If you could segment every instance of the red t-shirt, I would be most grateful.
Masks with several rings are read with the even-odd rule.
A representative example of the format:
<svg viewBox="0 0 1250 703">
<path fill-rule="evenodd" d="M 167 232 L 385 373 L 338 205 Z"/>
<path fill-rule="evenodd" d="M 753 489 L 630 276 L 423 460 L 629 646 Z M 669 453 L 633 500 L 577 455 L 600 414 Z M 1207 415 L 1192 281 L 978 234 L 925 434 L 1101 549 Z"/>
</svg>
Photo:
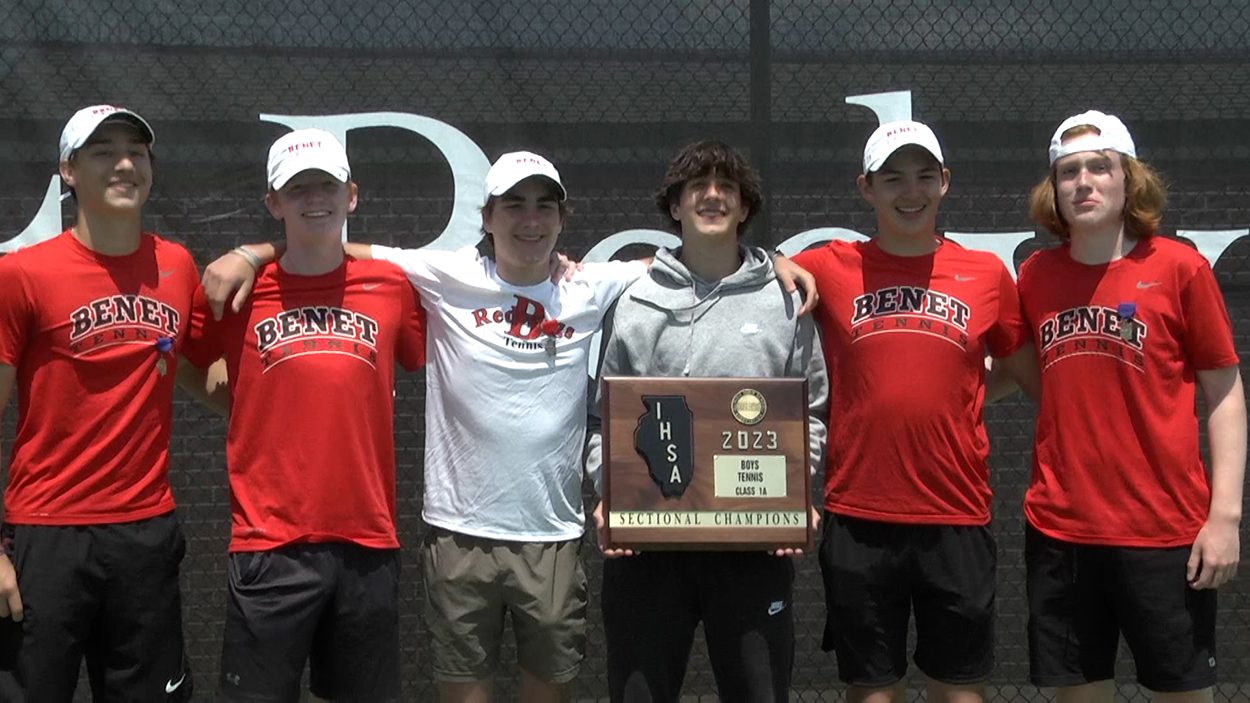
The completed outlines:
<svg viewBox="0 0 1250 703">
<path fill-rule="evenodd" d="M 820 301 L 816 314 L 830 378 L 829 433 L 826 467 L 825 508 L 837 514 L 891 523 L 973 525 L 989 522 L 991 493 L 988 483 L 988 443 L 982 419 L 986 351 L 999 358 L 1018 350 L 1029 339 L 1012 277 L 997 257 L 944 240 L 933 254 L 906 258 L 887 254 L 873 241 L 849 243 L 838 241 L 794 256 L 794 261 L 815 275 Z"/>
<path fill-rule="evenodd" d="M 5 521 L 20 524 L 67 525 L 113 523 L 144 519 L 172 511 L 175 505 L 167 477 L 172 395 L 178 353 L 187 328 L 193 293 L 198 287 L 198 274 L 190 254 L 180 246 L 144 233 L 136 253 L 112 257 L 91 251 L 67 231 L 54 238 L 0 258 L 0 363 L 15 367 L 19 417 L 10 462 L 10 475 L 4 498 Z"/>
<path fill-rule="evenodd" d="M 1238 363 L 1226 309 L 1210 266 L 1198 252 L 1175 240 L 1152 237 L 1139 242 L 1126 257 L 1104 265 L 1086 265 L 1072 260 L 1067 245 L 1035 253 L 1020 268 L 1019 289 L 1025 313 L 1036 336 L 1042 380 L 1032 480 L 1025 497 L 1025 517 L 1039 530 L 1055 538 L 1077 543 L 1139 547 L 1164 547 L 1191 544 L 1208 515 L 1210 492 L 1199 450 L 1195 371 L 1229 367 Z"/>
<path fill-rule="evenodd" d="M 267 550 L 295 542 L 350 542 L 372 548 L 397 548 L 393 424 L 394 364 L 413 370 L 424 363 L 424 318 L 417 294 L 397 266 L 383 261 L 359 261 L 349 257 L 333 272 L 315 276 L 292 276 L 273 263 L 260 270 L 254 290 L 243 310 L 214 322 L 201 295 L 197 297 L 191 333 L 184 353 L 189 361 L 203 367 L 225 356 L 231 386 L 231 409 L 227 438 L 227 457 L 232 513 L 231 552 Z"/>
</svg>

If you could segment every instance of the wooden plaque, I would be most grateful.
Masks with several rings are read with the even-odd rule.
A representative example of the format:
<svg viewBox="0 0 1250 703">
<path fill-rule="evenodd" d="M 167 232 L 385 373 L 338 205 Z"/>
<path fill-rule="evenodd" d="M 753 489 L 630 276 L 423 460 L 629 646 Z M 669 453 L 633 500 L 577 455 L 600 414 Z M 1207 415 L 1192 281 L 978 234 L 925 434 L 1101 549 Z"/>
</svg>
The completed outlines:
<svg viewBox="0 0 1250 703">
<path fill-rule="evenodd" d="M 810 489 L 806 378 L 695 378 L 607 377 L 603 378 L 603 506 L 608 548 L 661 549 L 677 550 L 811 548 Z"/>
</svg>

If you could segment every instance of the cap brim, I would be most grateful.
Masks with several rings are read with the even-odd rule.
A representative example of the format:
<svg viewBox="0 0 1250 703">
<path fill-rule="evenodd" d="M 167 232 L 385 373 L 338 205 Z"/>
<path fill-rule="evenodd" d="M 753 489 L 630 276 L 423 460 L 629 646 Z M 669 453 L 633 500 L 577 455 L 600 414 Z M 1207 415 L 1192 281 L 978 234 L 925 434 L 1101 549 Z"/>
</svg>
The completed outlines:
<svg viewBox="0 0 1250 703">
<path fill-rule="evenodd" d="M 879 171 L 892 156 L 901 150 L 910 147 L 916 147 L 927 153 L 936 160 L 939 166 L 944 166 L 943 158 L 926 145 L 918 142 L 906 142 L 896 146 L 887 153 L 870 164 L 865 169 L 864 174 L 870 174 Z"/>
<path fill-rule="evenodd" d="M 512 181 L 498 184 L 488 193 L 488 197 L 498 197 L 505 194 L 520 183 L 530 178 L 540 178 L 553 184 L 557 189 L 560 195 L 559 200 L 563 202 L 567 199 L 567 192 L 564 186 L 558 181 L 544 174 L 538 173 L 532 173 L 523 176 Z"/>
<path fill-rule="evenodd" d="M 350 171 L 340 168 L 328 167 L 323 164 L 306 164 L 294 163 L 289 169 L 285 168 L 269 184 L 271 189 L 279 190 L 294 177 L 306 171 L 319 171 L 325 173 L 342 184 L 350 181 Z"/>
<path fill-rule="evenodd" d="M 110 122 L 123 121 L 127 122 L 139 128 L 148 144 L 154 143 L 154 132 L 150 125 L 141 117 L 135 113 L 127 111 L 120 111 L 106 116 L 95 128 L 92 132 L 92 135 L 104 125 Z"/>
<path fill-rule="evenodd" d="M 82 138 L 73 143 L 64 145 L 60 156 L 61 160 L 69 159 L 79 150 L 91 141 L 92 137 L 97 133 L 102 126 L 110 122 L 123 121 L 138 128 L 146 144 L 151 148 L 155 142 L 155 136 L 154 131 L 145 119 L 136 113 L 128 110 L 117 110 L 101 117 Z"/>
</svg>

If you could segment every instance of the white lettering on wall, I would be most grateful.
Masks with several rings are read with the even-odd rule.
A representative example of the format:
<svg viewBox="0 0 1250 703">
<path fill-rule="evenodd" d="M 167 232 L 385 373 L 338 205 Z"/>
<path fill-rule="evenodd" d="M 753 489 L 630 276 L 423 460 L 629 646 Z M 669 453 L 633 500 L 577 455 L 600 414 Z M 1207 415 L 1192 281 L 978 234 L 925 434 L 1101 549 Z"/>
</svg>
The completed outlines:
<svg viewBox="0 0 1250 703">
<path fill-rule="evenodd" d="M 1250 229 L 1238 229 L 1234 230 L 1214 230 L 1210 231 L 1190 230 L 1178 230 L 1177 235 L 1193 241 L 1198 251 L 1208 260 L 1210 266 L 1214 267 L 1221 255 L 1230 247 L 1233 242 L 1250 233 Z"/>
<path fill-rule="evenodd" d="M 60 198 L 61 180 L 59 175 L 52 176 L 39 209 L 30 223 L 16 236 L 0 243 L 0 253 L 7 253 L 55 237 L 61 230 L 61 217 Z"/>
<path fill-rule="evenodd" d="M 453 210 L 446 227 L 428 246 L 433 249 L 450 250 L 473 244 L 480 238 L 481 208 L 484 203 L 485 178 L 490 166 L 490 161 L 474 141 L 455 127 L 433 118 L 402 112 L 374 112 L 320 116 L 307 116 L 260 114 L 260 120 L 284 125 L 296 129 L 316 127 L 332 133 L 345 144 L 350 130 L 374 127 L 394 127 L 409 130 L 427 139 L 441 152 L 451 168 L 453 179 Z M 344 224 L 343 239 L 347 240 L 347 225 Z"/>
<path fill-rule="evenodd" d="M 888 92 L 849 96 L 844 99 L 846 103 L 868 108 L 877 116 L 879 124 L 894 121 L 912 119 L 911 91 L 894 91 Z"/>
</svg>

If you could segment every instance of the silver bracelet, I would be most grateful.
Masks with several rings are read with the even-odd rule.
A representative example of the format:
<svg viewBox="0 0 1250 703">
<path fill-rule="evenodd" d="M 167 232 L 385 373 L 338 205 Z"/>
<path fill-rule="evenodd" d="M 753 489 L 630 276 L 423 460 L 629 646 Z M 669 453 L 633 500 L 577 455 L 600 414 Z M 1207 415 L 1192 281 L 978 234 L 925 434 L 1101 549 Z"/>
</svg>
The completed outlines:
<svg viewBox="0 0 1250 703">
<path fill-rule="evenodd" d="M 231 253 L 235 254 L 243 258 L 251 267 L 254 271 L 258 271 L 263 264 L 259 256 L 242 246 L 239 246 L 231 250 Z"/>
</svg>

